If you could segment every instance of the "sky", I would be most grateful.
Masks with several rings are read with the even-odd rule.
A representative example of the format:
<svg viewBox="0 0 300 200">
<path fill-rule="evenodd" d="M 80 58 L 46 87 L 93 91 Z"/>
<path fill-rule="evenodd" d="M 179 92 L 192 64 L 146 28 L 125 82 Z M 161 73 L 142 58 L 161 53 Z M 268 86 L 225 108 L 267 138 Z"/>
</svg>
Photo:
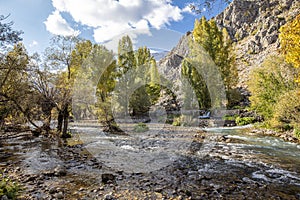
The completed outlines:
<svg viewBox="0 0 300 200">
<path fill-rule="evenodd" d="M 124 35 L 129 35 L 133 41 L 135 48 L 142 46 L 147 46 L 152 48 L 170 50 L 176 45 L 180 37 L 188 31 L 193 30 L 194 20 L 202 16 L 193 14 L 187 5 L 192 1 L 174 0 L 0 0 L 0 15 L 9 16 L 5 22 L 14 21 L 13 29 L 20 30 L 24 32 L 21 36 L 26 47 L 29 53 L 37 52 L 42 53 L 49 44 L 50 39 L 55 35 L 77 35 L 82 38 L 91 40 L 93 42 L 106 45 L 109 49 L 116 50 L 118 40 Z M 220 4 L 211 11 L 204 11 L 203 14 L 208 18 L 222 11 L 225 7 Z"/>
</svg>

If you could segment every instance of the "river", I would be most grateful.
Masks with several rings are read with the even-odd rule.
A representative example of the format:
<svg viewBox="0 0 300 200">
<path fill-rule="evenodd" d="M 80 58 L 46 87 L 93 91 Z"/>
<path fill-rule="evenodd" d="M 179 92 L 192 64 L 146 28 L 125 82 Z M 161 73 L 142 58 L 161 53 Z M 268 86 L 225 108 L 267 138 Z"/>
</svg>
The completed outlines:
<svg viewBox="0 0 300 200">
<path fill-rule="evenodd" d="M 102 132 L 99 124 L 89 123 L 72 123 L 71 128 L 73 135 L 72 142 L 77 142 L 81 145 L 68 147 L 55 141 L 51 142 L 42 138 L 19 137 L 11 139 L 2 139 L 0 146 L 0 168 L 9 168 L 8 172 L 14 173 L 25 189 L 24 199 L 62 198 L 69 199 L 134 199 L 164 199 L 286 199 L 300 199 L 300 144 L 286 142 L 279 138 L 259 135 L 252 132 L 250 127 L 220 128 L 211 128 L 175 127 L 163 124 L 148 124 L 150 130 L 142 133 L 132 132 L 133 126 L 129 124 L 125 125 L 128 135 L 112 135 Z M 108 183 L 103 182 L 103 174 L 112 174 L 112 179 Z M 60 174 L 51 173 L 57 171 L 57 166 L 62 167 L 65 173 Z M 27 177 L 36 177 L 28 181 Z"/>
</svg>

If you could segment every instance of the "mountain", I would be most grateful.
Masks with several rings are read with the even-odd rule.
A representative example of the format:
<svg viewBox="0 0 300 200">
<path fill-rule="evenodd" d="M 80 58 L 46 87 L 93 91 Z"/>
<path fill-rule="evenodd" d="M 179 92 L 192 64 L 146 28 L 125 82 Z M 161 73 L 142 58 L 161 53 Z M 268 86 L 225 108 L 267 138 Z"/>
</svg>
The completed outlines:
<svg viewBox="0 0 300 200">
<path fill-rule="evenodd" d="M 233 0 L 224 11 L 215 17 L 214 18 L 216 21 L 219 28 L 226 28 L 233 42 L 239 77 L 238 84 L 237 86 L 244 95 L 248 96 L 247 87 L 247 83 L 250 71 L 259 66 L 263 62 L 265 58 L 273 54 L 278 55 L 280 46 L 278 37 L 279 33 L 279 28 L 297 16 L 300 12 L 300 1 L 296 0 Z M 191 37 L 191 33 L 189 32 L 183 36 L 175 47 L 163 58 L 159 62 L 159 70 L 165 77 L 173 82 L 173 91 L 178 91 L 181 70 L 181 62 L 188 54 L 188 38 Z"/>
<path fill-rule="evenodd" d="M 156 61 L 158 61 L 165 57 L 169 52 L 169 51 L 162 49 L 154 48 L 150 48 L 150 52 L 153 57 L 154 57 Z"/>
</svg>

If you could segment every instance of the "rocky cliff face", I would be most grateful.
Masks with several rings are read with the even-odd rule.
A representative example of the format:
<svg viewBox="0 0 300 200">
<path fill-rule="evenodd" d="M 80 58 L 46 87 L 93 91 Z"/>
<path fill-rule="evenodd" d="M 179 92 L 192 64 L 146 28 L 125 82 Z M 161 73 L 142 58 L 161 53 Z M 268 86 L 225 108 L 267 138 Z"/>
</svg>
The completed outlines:
<svg viewBox="0 0 300 200">
<path fill-rule="evenodd" d="M 238 87 L 246 89 L 250 71 L 255 68 L 260 66 L 266 57 L 273 54 L 277 55 L 280 46 L 278 36 L 280 27 L 300 13 L 300 0 L 233 0 L 233 2 L 221 13 L 214 18 L 220 28 L 226 28 L 231 38 L 234 42 L 234 46 L 238 71 L 239 75 Z M 164 58 L 160 60 L 159 65 L 160 73 L 164 74 L 168 79 L 174 81 L 174 88 L 180 87 L 176 81 L 180 79 L 181 61 L 188 53 L 188 37 L 192 35 L 188 33 L 183 36 L 176 47 Z"/>
<path fill-rule="evenodd" d="M 259 66 L 265 59 L 267 57 L 271 55 L 277 55 L 280 47 L 278 36 L 280 27 L 290 20 L 296 17 L 296 15 L 300 13 L 300 1 L 296 0 L 234 0 L 222 13 L 215 17 L 215 19 L 220 28 L 226 28 L 234 43 L 236 57 L 236 61 L 239 73 L 239 82 L 238 87 L 247 88 L 247 83 L 250 71 Z"/>
</svg>

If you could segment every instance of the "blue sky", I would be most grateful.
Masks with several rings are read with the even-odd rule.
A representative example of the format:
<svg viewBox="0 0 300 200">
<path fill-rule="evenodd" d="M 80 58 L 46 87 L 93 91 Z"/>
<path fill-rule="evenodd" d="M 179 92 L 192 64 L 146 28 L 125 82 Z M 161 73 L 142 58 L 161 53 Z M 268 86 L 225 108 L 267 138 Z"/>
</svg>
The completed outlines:
<svg viewBox="0 0 300 200">
<path fill-rule="evenodd" d="M 115 49 L 119 38 L 125 34 L 130 35 L 136 47 L 146 45 L 150 47 L 170 50 L 177 42 L 181 35 L 190 30 L 192 30 L 195 19 L 201 17 L 190 12 L 187 6 L 190 1 L 174 0 L 82 0 L 0 0 L 0 14 L 5 15 L 11 14 L 7 21 L 14 21 L 13 29 L 25 31 L 22 36 L 24 44 L 30 53 L 37 52 L 41 53 L 49 44 L 50 39 L 54 34 L 69 35 L 78 35 L 83 38 L 92 40 L 93 42 L 104 43 L 108 41 L 108 48 Z M 208 17 L 220 12 L 225 8 L 221 4 L 212 11 L 203 13 Z"/>
</svg>

